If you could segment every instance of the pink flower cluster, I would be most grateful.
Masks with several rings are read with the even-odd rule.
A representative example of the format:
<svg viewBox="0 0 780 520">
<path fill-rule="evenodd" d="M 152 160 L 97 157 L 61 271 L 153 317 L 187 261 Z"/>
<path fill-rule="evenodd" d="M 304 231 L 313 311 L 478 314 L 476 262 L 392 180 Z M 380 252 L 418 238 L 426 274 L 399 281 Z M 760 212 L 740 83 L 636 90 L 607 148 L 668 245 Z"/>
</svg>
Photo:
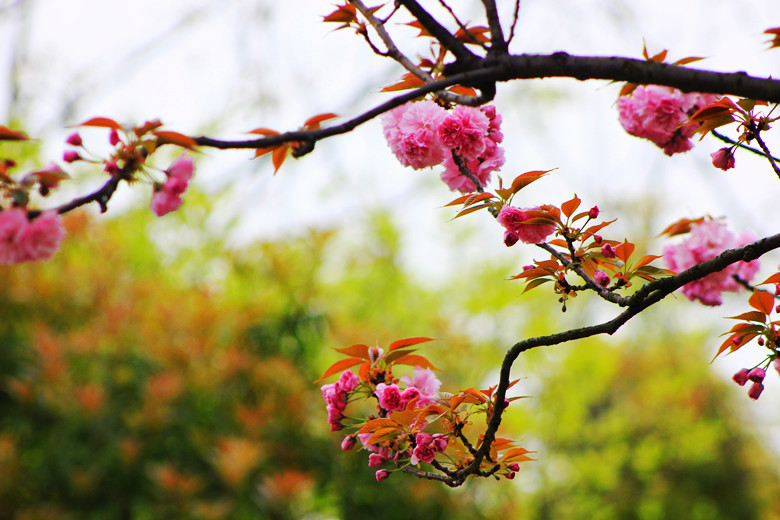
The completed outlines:
<svg viewBox="0 0 780 520">
<path fill-rule="evenodd" d="M 508 247 L 513 245 L 519 241 L 529 244 L 535 244 L 543 242 L 547 236 L 555 231 L 555 224 L 530 224 L 525 222 L 534 217 L 530 212 L 539 211 L 539 207 L 520 209 L 505 205 L 498 214 L 497 220 L 505 229 L 504 243 Z"/>
<path fill-rule="evenodd" d="M 0 264 L 7 265 L 50 258 L 59 248 L 65 233 L 59 214 L 52 211 L 44 212 L 32 221 L 29 220 L 27 212 L 19 207 L 0 211 Z"/>
<path fill-rule="evenodd" d="M 750 370 L 746 369 L 742 369 L 735 374 L 732 379 L 741 386 L 744 386 L 749 380 L 753 383 L 748 390 L 748 395 L 752 400 L 757 400 L 765 388 L 762 383 L 766 375 L 765 370 L 759 367 L 757 367 Z"/>
<path fill-rule="evenodd" d="M 194 166 L 193 160 L 182 153 L 171 165 L 166 172 L 167 179 L 160 189 L 156 189 L 152 197 L 151 206 L 152 211 L 159 217 L 171 212 L 179 208 L 183 202 L 181 196 L 188 186 L 189 182 L 193 176 Z"/>
<path fill-rule="evenodd" d="M 725 250 L 743 246 L 757 239 L 752 233 L 746 232 L 737 237 L 729 231 L 723 222 L 716 220 L 706 220 L 692 227 L 690 236 L 679 245 L 669 245 L 664 250 L 664 260 L 669 269 L 679 272 L 719 255 Z M 735 275 L 745 281 L 750 281 L 759 269 L 758 259 L 747 263 L 741 261 L 731 265 L 721 271 L 713 273 L 682 287 L 682 293 L 692 301 L 698 299 L 703 305 L 716 306 L 722 303 L 721 292 L 737 292 L 741 286 L 733 279 Z"/>
<path fill-rule="evenodd" d="M 698 125 L 680 125 L 697 110 L 718 100 L 718 96 L 712 94 L 696 93 L 684 93 L 679 90 L 657 85 L 647 86 L 639 86 L 629 95 L 620 97 L 617 102 L 620 123 L 630 135 L 648 139 L 664 150 L 667 155 L 688 151 L 694 146 L 690 139 Z"/>
<path fill-rule="evenodd" d="M 424 432 L 416 433 L 415 440 L 415 445 L 410 460 L 411 464 L 415 465 L 421 462 L 429 464 L 434 460 L 436 453 L 442 452 L 447 448 L 449 437 L 439 434 L 431 434 Z"/>
<path fill-rule="evenodd" d="M 489 182 L 491 173 L 500 169 L 505 162 L 504 151 L 499 145 L 504 139 L 500 129 L 502 119 L 493 105 L 477 108 L 459 105 L 449 112 L 431 100 L 408 103 L 391 110 L 382 117 L 383 132 L 389 146 L 401 164 L 417 169 L 443 164 L 444 170 L 441 177 L 451 190 L 469 193 L 476 190 L 475 183 L 461 172 L 453 157 L 453 151 L 473 176 L 483 185 Z"/>
<path fill-rule="evenodd" d="M 327 404 L 328 420 L 332 431 L 337 431 L 343 428 L 341 421 L 344 416 L 343 413 L 346 407 L 349 393 L 353 391 L 359 386 L 360 382 L 358 378 L 350 369 L 342 373 L 338 381 L 334 383 L 323 385 L 321 389 L 323 397 Z"/>
<path fill-rule="evenodd" d="M 415 367 L 412 377 L 405 376 L 400 379 L 407 387 L 402 392 L 397 384 L 391 384 L 379 383 L 376 387 L 375 393 L 380 407 L 388 412 L 392 411 L 405 410 L 410 402 L 416 399 L 416 407 L 422 407 L 435 403 L 434 398 L 442 384 L 435 375 L 432 370 Z"/>
</svg>

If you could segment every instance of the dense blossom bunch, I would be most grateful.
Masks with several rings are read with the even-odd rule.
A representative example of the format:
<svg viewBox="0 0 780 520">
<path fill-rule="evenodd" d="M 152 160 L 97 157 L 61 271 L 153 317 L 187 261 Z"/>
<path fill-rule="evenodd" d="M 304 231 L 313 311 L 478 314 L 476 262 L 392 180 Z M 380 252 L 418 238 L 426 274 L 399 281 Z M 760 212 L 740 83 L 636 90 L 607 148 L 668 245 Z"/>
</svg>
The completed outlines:
<svg viewBox="0 0 780 520">
<path fill-rule="evenodd" d="M 680 244 L 667 246 L 664 250 L 664 258 L 669 269 L 679 272 L 719 255 L 725 250 L 743 246 L 755 240 L 755 236 L 749 232 L 744 232 L 738 237 L 728 230 L 724 222 L 716 220 L 705 220 L 691 228 L 690 236 Z M 712 273 L 701 279 L 694 281 L 683 286 L 682 291 L 690 301 L 699 300 L 703 305 L 716 306 L 722 303 L 721 292 L 736 292 L 741 287 L 734 277 L 735 275 L 745 282 L 750 281 L 759 269 L 758 259 L 750 262 L 737 262 L 718 272 Z"/>
<path fill-rule="evenodd" d="M 340 379 L 335 383 L 323 385 L 321 389 L 323 397 L 327 404 L 328 420 L 331 427 L 331 431 L 337 431 L 343 428 L 341 421 L 344 416 L 343 413 L 347 404 L 349 394 L 355 390 L 359 385 L 360 381 L 353 372 L 348 370 L 342 373 Z"/>
<path fill-rule="evenodd" d="M 183 202 L 181 198 L 182 193 L 187 189 L 189 182 L 193 176 L 194 166 L 193 160 L 189 157 L 183 154 L 171 164 L 166 172 L 167 178 L 166 182 L 161 186 L 156 188 L 152 197 L 151 206 L 152 211 L 158 216 L 162 216 L 179 208 Z"/>
<path fill-rule="evenodd" d="M 0 212 L 0 264 L 7 265 L 30 261 L 49 259 L 59 248 L 65 233 L 60 217 L 56 212 L 47 211 L 41 214 L 31 221 L 28 217 L 27 211 L 21 208 L 12 208 Z"/>
<path fill-rule="evenodd" d="M 625 130 L 632 135 L 650 140 L 670 156 L 674 154 L 690 150 L 694 146 L 690 139 L 699 125 L 687 125 L 683 124 L 695 111 L 718 100 L 718 96 L 704 93 L 684 93 L 679 90 L 656 85 L 639 86 L 629 95 L 619 97 L 617 103 L 620 121 Z"/>
<path fill-rule="evenodd" d="M 402 165 L 418 169 L 435 166 L 442 164 L 444 168 L 441 178 L 451 190 L 469 193 L 478 189 L 473 180 L 463 173 L 455 158 L 484 186 L 489 182 L 491 173 L 500 169 L 505 162 L 504 151 L 499 145 L 504 139 L 500 129 L 502 119 L 493 106 L 477 108 L 460 105 L 449 111 L 432 101 L 409 102 L 388 112 L 382 118 L 383 131 L 388 144 Z"/>
<path fill-rule="evenodd" d="M 533 214 L 539 212 L 540 208 L 537 207 L 520 209 L 506 205 L 500 210 L 496 220 L 505 228 L 504 242 L 506 246 L 511 246 L 520 241 L 529 244 L 535 244 L 544 242 L 545 238 L 555 231 L 556 226 L 551 223 L 529 223 L 528 221 L 537 217 Z"/>
</svg>

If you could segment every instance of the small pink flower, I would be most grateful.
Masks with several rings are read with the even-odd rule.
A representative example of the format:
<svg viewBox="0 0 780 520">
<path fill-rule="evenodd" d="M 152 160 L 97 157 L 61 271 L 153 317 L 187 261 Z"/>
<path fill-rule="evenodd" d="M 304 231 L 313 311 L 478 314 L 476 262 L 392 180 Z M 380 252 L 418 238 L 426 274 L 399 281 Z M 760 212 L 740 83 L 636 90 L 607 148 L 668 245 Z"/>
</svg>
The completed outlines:
<svg viewBox="0 0 780 520">
<path fill-rule="evenodd" d="M 166 181 L 163 186 L 162 190 L 172 195 L 179 196 L 185 192 L 188 186 L 188 182 L 179 178 L 171 176 Z"/>
<path fill-rule="evenodd" d="M 382 117 L 383 132 L 389 146 L 396 157 L 402 165 L 418 169 L 434 166 L 440 164 L 448 152 L 441 144 L 436 130 L 439 124 L 446 115 L 446 111 L 433 101 L 410 102 L 391 110 Z"/>
<path fill-rule="evenodd" d="M 152 197 L 151 206 L 152 211 L 159 217 L 174 211 L 180 207 L 183 201 L 178 195 L 174 195 L 163 190 L 155 192 Z"/>
<path fill-rule="evenodd" d="M 66 142 L 68 144 L 74 146 L 82 146 L 83 142 L 82 139 L 78 133 L 72 133 L 67 137 Z"/>
<path fill-rule="evenodd" d="M 391 474 L 389 470 L 383 469 L 381 469 L 375 472 L 376 480 L 379 482 L 386 480 L 390 475 Z"/>
<path fill-rule="evenodd" d="M 436 452 L 443 452 L 447 448 L 449 437 L 441 434 L 434 434 L 432 444 Z"/>
<path fill-rule="evenodd" d="M 519 464 L 515 463 L 512 463 L 507 466 L 508 469 L 514 472 L 516 472 L 520 470 Z"/>
<path fill-rule="evenodd" d="M 413 371 L 413 376 L 403 376 L 400 381 L 407 385 L 407 391 L 411 388 L 416 388 L 420 394 L 417 403 L 418 408 L 435 403 L 434 399 L 440 388 L 441 382 L 436 376 L 431 369 L 424 368 L 416 366 Z"/>
<path fill-rule="evenodd" d="M 417 446 L 425 445 L 430 444 L 433 440 L 433 436 L 430 434 L 425 432 L 421 432 L 416 434 L 415 438 L 415 442 Z"/>
<path fill-rule="evenodd" d="M 549 235 L 555 231 L 555 224 L 527 224 L 524 222 L 534 217 L 529 213 L 540 208 L 528 208 L 520 209 L 505 205 L 498 214 L 497 221 L 507 230 L 517 234 L 520 241 L 529 244 L 533 244 L 542 243 Z"/>
<path fill-rule="evenodd" d="M 485 151 L 486 146 L 485 142 L 490 125 L 488 117 L 479 109 L 462 105 L 458 105 L 442 120 L 437 129 L 438 136 L 443 146 L 456 151 L 466 161 L 478 159 Z"/>
<path fill-rule="evenodd" d="M 597 218 L 599 214 L 599 210 L 598 206 L 594 206 L 589 210 L 588 215 L 590 219 L 595 219 Z"/>
<path fill-rule="evenodd" d="M 419 398 L 421 394 L 417 388 L 413 387 L 408 387 L 401 395 L 401 409 L 405 410 L 411 401 Z"/>
<path fill-rule="evenodd" d="M 114 175 L 119 172 L 119 168 L 116 162 L 112 161 L 107 161 L 105 164 L 104 171 L 110 175 Z"/>
<path fill-rule="evenodd" d="M 594 274 L 594 280 L 599 286 L 605 287 L 609 285 L 610 281 L 610 276 L 603 271 L 597 270 Z"/>
<path fill-rule="evenodd" d="M 192 179 L 194 170 L 194 160 L 185 154 L 181 154 L 168 168 L 167 173 L 169 177 L 179 179 L 187 183 Z"/>
<path fill-rule="evenodd" d="M 763 368 L 757 367 L 751 370 L 748 374 L 748 379 L 753 382 L 760 383 L 764 380 L 765 376 L 765 372 Z"/>
<path fill-rule="evenodd" d="M 759 382 L 754 382 L 752 386 L 748 389 L 748 395 L 752 400 L 757 400 L 763 391 L 765 387 Z"/>
<path fill-rule="evenodd" d="M 384 410 L 391 411 L 402 410 L 401 403 L 402 400 L 400 390 L 398 386 L 394 384 L 390 385 L 386 385 L 384 382 L 377 385 L 375 392 L 378 398 L 379 404 Z"/>
<path fill-rule="evenodd" d="M 338 382 L 341 388 L 344 392 L 352 392 L 359 386 L 360 382 L 359 378 L 349 369 L 341 374 Z"/>
<path fill-rule="evenodd" d="M 372 453 L 369 455 L 368 466 L 371 467 L 378 467 L 388 460 L 386 457 L 378 453 Z"/>
<path fill-rule="evenodd" d="M 24 210 L 17 208 L 13 208 L 0 212 L 0 264 L 5 265 L 15 264 L 26 260 L 24 252 L 19 248 L 17 236 L 29 224 Z"/>
<path fill-rule="evenodd" d="M 741 386 L 744 386 L 748 380 L 748 375 L 749 371 L 744 368 L 735 373 L 732 378 L 734 382 Z"/>
<path fill-rule="evenodd" d="M 50 258 L 59 248 L 65 234 L 65 230 L 61 221 L 60 215 L 54 211 L 46 211 L 22 228 L 16 237 L 19 249 L 23 252 L 25 260 L 41 260 Z"/>
<path fill-rule="evenodd" d="M 606 244 L 601 248 L 601 252 L 604 257 L 608 259 L 613 259 L 616 257 L 616 253 L 613 247 L 609 244 Z"/>
<path fill-rule="evenodd" d="M 712 162 L 713 166 L 726 171 L 734 167 L 735 163 L 735 159 L 732 150 L 724 147 L 711 154 Z"/>
<path fill-rule="evenodd" d="M 421 445 L 416 446 L 413 452 L 412 456 L 410 460 L 411 464 L 415 465 L 421 462 L 429 464 L 434 460 L 436 453 L 432 445 L 428 444 L 419 446 Z"/>
<path fill-rule="evenodd" d="M 349 436 L 345 437 L 341 444 L 341 449 L 344 451 L 349 451 L 353 449 L 356 444 L 356 439 L 354 435 Z"/>
</svg>

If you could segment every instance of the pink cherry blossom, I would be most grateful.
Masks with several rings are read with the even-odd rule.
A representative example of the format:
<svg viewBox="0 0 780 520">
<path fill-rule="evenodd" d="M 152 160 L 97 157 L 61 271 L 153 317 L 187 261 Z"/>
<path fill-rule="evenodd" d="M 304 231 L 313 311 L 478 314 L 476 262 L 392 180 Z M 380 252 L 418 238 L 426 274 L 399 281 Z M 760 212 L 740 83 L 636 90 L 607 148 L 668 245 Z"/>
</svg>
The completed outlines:
<svg viewBox="0 0 780 520">
<path fill-rule="evenodd" d="M 343 441 L 342 440 L 341 449 L 344 451 L 349 451 L 353 449 L 356 444 L 356 439 L 354 435 L 350 435 L 350 436 L 345 437 Z"/>
<path fill-rule="evenodd" d="M 399 106 L 385 114 L 382 118 L 383 132 L 389 146 L 401 164 L 416 169 L 434 166 L 440 164 L 448 152 L 442 145 L 437 132 L 438 125 L 446 116 L 446 111 L 434 102 L 427 101 L 412 102 Z"/>
<path fill-rule="evenodd" d="M 425 445 L 429 444 L 433 441 L 433 437 L 431 434 L 424 432 L 420 432 L 415 435 L 415 442 L 417 446 Z"/>
<path fill-rule="evenodd" d="M 420 390 L 414 387 L 410 387 L 402 392 L 401 397 L 401 409 L 406 409 L 409 403 L 415 399 L 419 399 L 421 395 Z"/>
<path fill-rule="evenodd" d="M 25 260 L 25 256 L 19 247 L 17 237 L 21 230 L 27 226 L 28 222 L 25 210 L 17 208 L 13 208 L 0 212 L 0 264 L 5 265 L 13 264 L 21 262 Z"/>
<path fill-rule="evenodd" d="M 664 259 L 669 269 L 679 272 L 717 256 L 727 249 L 743 246 L 755 240 L 755 236 L 749 232 L 736 237 L 721 220 L 706 220 L 692 227 L 689 237 L 680 244 L 667 246 L 664 250 Z M 703 305 L 716 306 L 722 303 L 721 292 L 737 292 L 741 286 L 733 279 L 734 274 L 745 281 L 750 281 L 761 266 L 757 259 L 747 263 L 739 262 L 732 264 L 721 271 L 713 273 L 683 286 L 682 292 L 690 301 L 699 300 Z"/>
<path fill-rule="evenodd" d="M 174 211 L 180 207 L 183 201 L 180 196 L 172 194 L 163 190 L 155 192 L 152 197 L 151 206 L 152 211 L 159 217 Z"/>
<path fill-rule="evenodd" d="M 466 168 L 479 182 L 481 186 L 486 186 L 490 181 L 492 171 L 498 171 L 505 164 L 505 154 L 503 149 L 490 139 L 486 139 L 485 152 L 478 159 L 464 161 Z M 476 191 L 476 186 L 472 180 L 467 176 L 463 174 L 450 154 L 443 162 L 444 170 L 441 175 L 441 179 L 449 187 L 451 191 L 459 191 L 464 194 Z"/>
<path fill-rule="evenodd" d="M 486 146 L 485 141 L 487 137 L 490 125 L 490 120 L 480 109 L 462 105 L 458 105 L 451 111 L 447 115 L 437 128 L 439 138 L 443 146 L 452 150 L 456 150 L 465 161 L 477 160 L 485 151 Z"/>
<path fill-rule="evenodd" d="M 596 270 L 593 277 L 596 283 L 601 286 L 604 287 L 608 286 L 610 282 L 610 278 L 608 274 L 600 270 Z"/>
<path fill-rule="evenodd" d="M 359 378 L 349 369 L 341 374 L 338 382 L 341 388 L 345 392 L 352 392 L 359 386 L 360 382 Z"/>
<path fill-rule="evenodd" d="M 169 177 L 180 179 L 186 183 L 192 179 L 194 170 L 194 160 L 185 154 L 181 154 L 168 168 L 167 173 Z"/>
<path fill-rule="evenodd" d="M 734 167 L 735 163 L 735 159 L 732 150 L 729 148 L 724 147 L 711 154 L 712 161 L 712 165 L 724 171 L 726 171 Z"/>
<path fill-rule="evenodd" d="M 508 231 L 515 233 L 520 241 L 529 244 L 535 244 L 544 242 L 545 238 L 555 231 L 555 224 L 526 224 L 525 221 L 533 218 L 527 212 L 538 210 L 538 207 L 521 209 L 508 206 L 504 206 L 499 213 L 497 220 Z M 505 243 L 507 243 L 507 237 L 505 237 Z"/>
<path fill-rule="evenodd" d="M 436 452 L 443 452 L 446 448 L 448 444 L 449 437 L 441 434 L 436 434 L 433 436 L 432 445 Z"/>
<path fill-rule="evenodd" d="M 388 460 L 386 457 L 378 453 L 370 453 L 368 461 L 368 467 L 378 467 Z"/>
<path fill-rule="evenodd" d="M 23 253 L 26 260 L 42 260 L 50 258 L 59 248 L 65 234 L 65 231 L 61 221 L 60 215 L 54 211 L 46 211 L 22 228 L 17 236 L 18 246 Z"/>
<path fill-rule="evenodd" d="M 434 460 L 436 452 L 434 448 L 430 443 L 426 445 L 420 445 L 416 446 L 413 452 L 412 456 L 410 460 L 412 464 L 417 464 L 421 462 L 429 464 Z"/>
<path fill-rule="evenodd" d="M 417 403 L 418 407 L 426 406 L 435 402 L 434 399 L 440 388 L 441 382 L 436 376 L 431 369 L 424 368 L 416 366 L 413 371 L 412 376 L 402 376 L 400 381 L 407 385 L 407 389 L 412 388 L 416 388 L 420 393 Z"/>
<path fill-rule="evenodd" d="M 376 388 L 375 392 L 377 396 L 380 406 L 387 411 L 391 411 L 402 410 L 401 401 L 402 403 L 400 388 L 395 384 L 387 385 L 384 383 L 379 383 Z"/>
<path fill-rule="evenodd" d="M 695 111 L 718 100 L 716 95 L 698 93 L 683 93 L 679 90 L 657 85 L 639 86 L 629 95 L 618 98 L 619 120 L 626 131 L 631 135 L 650 140 L 669 155 L 686 151 L 694 146 L 690 139 L 698 125 L 682 125 Z"/>
</svg>

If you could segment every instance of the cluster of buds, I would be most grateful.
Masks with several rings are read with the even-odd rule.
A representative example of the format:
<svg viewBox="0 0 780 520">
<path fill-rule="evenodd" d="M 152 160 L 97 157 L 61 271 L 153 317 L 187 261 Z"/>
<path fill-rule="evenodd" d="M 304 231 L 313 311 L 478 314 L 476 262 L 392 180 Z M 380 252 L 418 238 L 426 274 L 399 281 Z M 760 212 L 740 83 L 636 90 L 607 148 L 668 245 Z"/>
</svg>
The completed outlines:
<svg viewBox="0 0 780 520">
<path fill-rule="evenodd" d="M 748 396 L 756 401 L 764 390 L 763 381 L 766 375 L 765 369 L 758 367 L 749 370 L 744 368 L 738 371 L 732 378 L 735 382 L 741 386 L 745 386 L 748 381 L 751 381 L 752 383 L 748 390 Z"/>
</svg>

